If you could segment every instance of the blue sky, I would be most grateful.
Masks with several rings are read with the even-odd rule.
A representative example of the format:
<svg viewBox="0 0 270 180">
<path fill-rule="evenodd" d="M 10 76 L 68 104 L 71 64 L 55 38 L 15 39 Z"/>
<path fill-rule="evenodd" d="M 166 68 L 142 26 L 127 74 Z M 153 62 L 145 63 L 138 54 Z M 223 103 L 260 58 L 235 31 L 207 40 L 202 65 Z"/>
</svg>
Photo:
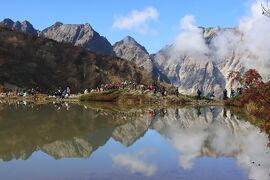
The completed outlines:
<svg viewBox="0 0 270 180">
<path fill-rule="evenodd" d="M 225 0 L 221 1 L 215 0 L 172 0 L 168 1 L 148 0 L 139 0 L 135 1 L 119 0 L 110 1 L 106 0 L 95 0 L 90 1 L 86 0 L 50 0 L 42 1 L 30 0 L 26 1 L 16 0 L 10 1 L 2 1 L 0 9 L 0 19 L 9 18 L 20 21 L 27 20 L 31 22 L 36 28 L 41 30 L 51 25 L 57 21 L 74 24 L 85 23 L 90 23 L 95 30 L 107 38 L 112 44 L 128 35 L 132 36 L 140 43 L 145 46 L 150 53 L 154 53 L 166 45 L 171 43 L 180 30 L 179 25 L 180 20 L 187 14 L 194 15 L 198 26 L 211 27 L 211 26 L 230 27 L 236 26 L 240 17 L 244 16 L 247 12 L 247 4 L 251 0 Z M 112 25 L 120 18 L 132 18 L 132 11 L 137 10 L 138 14 L 146 11 L 150 9 L 154 10 L 154 14 L 150 12 L 150 17 L 144 19 L 142 23 L 134 26 L 130 25 L 129 27 L 124 26 L 118 27 Z"/>
</svg>

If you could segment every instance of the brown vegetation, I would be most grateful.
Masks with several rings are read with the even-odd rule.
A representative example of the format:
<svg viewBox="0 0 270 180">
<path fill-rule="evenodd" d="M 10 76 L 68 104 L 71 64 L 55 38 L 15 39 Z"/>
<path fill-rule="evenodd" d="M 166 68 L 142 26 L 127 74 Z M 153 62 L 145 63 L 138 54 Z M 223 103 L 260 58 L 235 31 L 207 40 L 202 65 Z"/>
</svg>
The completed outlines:
<svg viewBox="0 0 270 180">
<path fill-rule="evenodd" d="M 231 72 L 229 76 L 236 80 L 242 84 L 244 88 L 244 93 L 242 96 L 238 96 L 227 101 L 225 101 L 226 106 L 227 105 L 231 105 L 239 107 L 245 107 L 247 111 L 250 115 L 253 115 L 258 116 L 267 120 L 270 121 L 270 82 L 265 83 L 262 81 L 262 77 L 260 75 L 256 70 L 252 69 L 250 69 L 242 75 L 241 73 L 237 72 Z"/>
<path fill-rule="evenodd" d="M 197 101 L 194 97 L 190 96 L 186 96 L 181 94 L 178 97 L 173 94 L 170 94 L 166 96 L 162 96 L 159 92 L 155 95 L 154 96 L 152 91 L 146 90 L 146 91 L 142 93 L 143 92 L 136 90 L 126 89 L 124 90 L 117 90 L 107 91 L 96 93 L 91 93 L 83 95 L 80 97 L 80 101 L 84 101 L 98 103 L 113 103 L 117 105 L 117 106 L 134 107 L 132 106 L 141 107 L 150 107 L 157 106 L 162 107 L 171 106 L 175 106 L 198 105 L 202 106 L 206 105 L 223 105 L 218 101 L 214 101 L 205 99 Z"/>
<path fill-rule="evenodd" d="M 139 83 L 143 82 L 148 83 L 152 81 L 150 74 L 138 68 L 132 63 L 128 61 L 114 57 L 110 57 L 96 54 L 80 47 L 75 47 L 71 44 L 67 43 L 59 43 L 49 39 L 37 37 L 4 27 L 0 26 L 0 86 L 7 83 L 22 87 L 29 88 L 38 86 L 45 91 L 50 89 L 52 90 L 58 88 L 59 86 L 63 87 L 70 86 L 73 92 L 83 91 L 86 88 L 93 88 L 100 84 L 105 82 L 109 83 L 126 80 L 133 80 Z"/>
<path fill-rule="evenodd" d="M 253 69 L 251 69 L 242 75 L 241 73 L 237 72 L 233 72 L 229 75 L 235 80 L 239 81 L 244 87 L 244 93 L 242 96 L 238 96 L 225 101 L 225 105 L 229 105 L 234 106 L 241 108 L 244 108 L 248 115 L 251 117 L 252 121 L 253 121 L 259 118 L 259 119 L 263 119 L 260 124 L 261 129 L 265 131 L 269 134 L 270 134 L 270 81 L 266 83 L 263 82 L 261 77 L 257 71 Z"/>
</svg>

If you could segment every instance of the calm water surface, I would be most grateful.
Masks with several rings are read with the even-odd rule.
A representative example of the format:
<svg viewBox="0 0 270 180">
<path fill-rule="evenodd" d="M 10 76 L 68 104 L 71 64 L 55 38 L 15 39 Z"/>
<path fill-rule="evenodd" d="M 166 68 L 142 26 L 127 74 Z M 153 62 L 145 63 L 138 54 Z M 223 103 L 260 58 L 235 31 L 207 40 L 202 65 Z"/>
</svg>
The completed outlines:
<svg viewBox="0 0 270 180">
<path fill-rule="evenodd" d="M 36 179 L 40 180 L 59 179 L 77 180 L 92 179 L 165 179 L 240 180 L 250 179 L 265 180 L 270 179 L 270 158 L 267 135 L 263 133 L 256 127 L 227 110 L 216 107 L 199 108 L 163 109 L 126 110 L 116 111 L 112 107 L 103 108 L 85 105 L 51 104 L 47 105 L 15 104 L 11 105 L 0 105 L 0 180 L 7 180 L 12 179 L 27 180 Z"/>
</svg>

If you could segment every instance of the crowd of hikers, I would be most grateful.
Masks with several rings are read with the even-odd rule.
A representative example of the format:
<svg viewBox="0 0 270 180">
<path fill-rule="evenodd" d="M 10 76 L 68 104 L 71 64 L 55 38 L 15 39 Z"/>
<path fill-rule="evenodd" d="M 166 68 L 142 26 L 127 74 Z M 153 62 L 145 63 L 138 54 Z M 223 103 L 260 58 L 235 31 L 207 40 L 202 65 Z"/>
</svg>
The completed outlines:
<svg viewBox="0 0 270 180">
<path fill-rule="evenodd" d="M 37 94 L 44 94 L 44 91 L 43 91 L 38 87 L 34 88 L 28 88 L 30 89 L 22 88 L 18 88 L 14 90 L 10 89 L 4 89 L 4 92 L 0 94 L 0 96 L 5 97 L 22 97 L 33 96 Z M 51 97 L 57 97 L 66 98 L 70 96 L 71 94 L 71 89 L 68 87 L 67 87 L 63 89 L 60 87 L 55 91 L 51 91 L 53 90 L 47 91 L 47 93 L 46 94 Z"/>
<path fill-rule="evenodd" d="M 158 92 L 159 93 L 163 96 L 169 95 L 168 94 L 168 92 L 164 86 L 157 85 L 157 83 L 153 83 L 149 85 L 142 84 L 138 84 L 134 81 L 124 81 L 120 83 L 104 83 L 100 85 L 95 88 L 90 90 L 90 91 L 87 89 L 84 90 L 84 94 L 90 93 L 97 92 L 97 93 L 110 90 L 120 90 L 129 89 L 141 91 L 142 93 L 148 90 L 151 91 L 155 96 Z M 179 95 L 178 88 L 177 90 L 177 96 Z"/>
<path fill-rule="evenodd" d="M 243 93 L 243 88 L 240 86 L 238 86 L 236 91 L 232 88 L 230 89 L 230 93 L 228 97 L 228 93 L 227 89 L 224 89 L 223 92 L 223 100 L 227 100 L 230 96 L 231 98 L 236 96 L 238 95 L 242 95 Z M 197 91 L 197 100 L 201 100 L 202 96 L 202 92 L 199 88 Z M 215 96 L 215 91 L 211 91 L 209 94 L 210 99 L 213 100 L 214 100 Z"/>
<path fill-rule="evenodd" d="M 34 95 L 41 92 L 40 88 L 38 87 L 34 88 L 30 88 L 28 89 L 24 88 L 18 89 L 18 88 L 14 90 L 13 90 L 9 88 L 5 88 L 3 93 L 1 93 L 1 96 L 6 96 L 10 97 L 19 96 L 24 97 L 32 95 Z"/>
<path fill-rule="evenodd" d="M 90 90 L 86 89 L 84 90 L 83 94 L 92 93 L 94 92 L 97 93 L 105 91 L 114 90 L 121 90 L 128 89 L 139 90 L 142 92 L 149 90 L 153 92 L 154 96 L 155 95 L 159 92 L 160 92 L 162 96 L 166 96 L 168 94 L 166 88 L 163 86 L 159 86 L 155 83 L 148 85 L 142 84 L 138 84 L 134 81 L 122 81 L 124 82 L 108 83 L 103 83 L 101 84 L 95 88 Z M 50 97 L 54 97 L 67 98 L 71 96 L 71 91 L 70 87 L 66 87 L 66 88 L 59 87 L 55 90 L 42 91 L 39 87 L 35 88 L 32 88 L 28 89 L 24 88 L 16 89 L 4 89 L 4 92 L 0 94 L 0 96 L 5 97 L 15 97 L 13 96 L 24 97 L 29 96 L 41 93 L 42 94 L 46 94 Z M 177 93 L 178 97 L 179 93 Z M 80 94 L 82 93 L 77 93 Z"/>
<path fill-rule="evenodd" d="M 119 90 L 130 89 L 134 90 L 139 91 L 143 93 L 147 91 L 151 92 L 153 95 L 157 95 L 159 92 L 161 96 L 166 96 L 168 95 L 168 91 L 165 86 L 161 85 L 159 85 L 155 82 L 149 85 L 142 84 L 138 84 L 134 81 L 122 81 L 124 82 L 108 83 L 103 83 L 97 86 L 97 87 L 90 90 L 86 89 L 84 90 L 83 94 L 93 93 L 97 93 L 112 90 Z M 23 89 L 19 89 L 13 90 L 9 89 L 5 89 L 5 92 L 0 95 L 2 96 L 22 96 L 22 97 L 34 95 L 39 93 L 43 93 L 44 94 L 39 87 L 35 87 L 37 88 Z M 70 87 L 62 88 L 60 87 L 56 90 L 50 90 L 45 93 L 50 97 L 52 97 L 67 98 L 71 96 L 71 91 Z M 227 89 L 224 89 L 223 94 L 223 100 L 225 100 L 229 98 L 230 97 L 234 97 L 237 95 L 241 95 L 243 94 L 243 90 L 241 86 L 239 86 L 236 91 L 232 88 L 231 87 L 230 92 L 229 96 L 228 93 Z M 178 87 L 174 87 L 174 92 L 172 90 L 173 88 L 170 88 L 170 94 L 173 94 L 178 97 L 180 94 Z M 203 94 L 202 90 L 198 89 L 196 98 L 197 100 L 201 100 L 203 96 Z M 215 91 L 212 91 L 206 95 L 212 100 L 214 100 L 216 95 L 215 96 Z"/>
</svg>

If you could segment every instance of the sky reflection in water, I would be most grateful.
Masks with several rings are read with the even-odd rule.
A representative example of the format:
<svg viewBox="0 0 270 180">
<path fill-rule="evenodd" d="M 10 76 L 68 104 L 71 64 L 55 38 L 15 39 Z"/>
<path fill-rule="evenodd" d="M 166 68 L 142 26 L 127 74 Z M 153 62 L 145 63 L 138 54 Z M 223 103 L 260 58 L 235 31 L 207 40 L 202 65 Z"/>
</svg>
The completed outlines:
<svg viewBox="0 0 270 180">
<path fill-rule="evenodd" d="M 267 136 L 254 126 L 231 113 L 220 108 L 195 108 L 144 110 L 116 111 L 106 106 L 106 110 L 100 108 L 75 105 L 70 106 L 54 105 L 27 106 L 23 105 L 0 105 L 0 159 L 0 179 L 254 179 L 263 180 L 270 179 L 270 159 Z"/>
</svg>

